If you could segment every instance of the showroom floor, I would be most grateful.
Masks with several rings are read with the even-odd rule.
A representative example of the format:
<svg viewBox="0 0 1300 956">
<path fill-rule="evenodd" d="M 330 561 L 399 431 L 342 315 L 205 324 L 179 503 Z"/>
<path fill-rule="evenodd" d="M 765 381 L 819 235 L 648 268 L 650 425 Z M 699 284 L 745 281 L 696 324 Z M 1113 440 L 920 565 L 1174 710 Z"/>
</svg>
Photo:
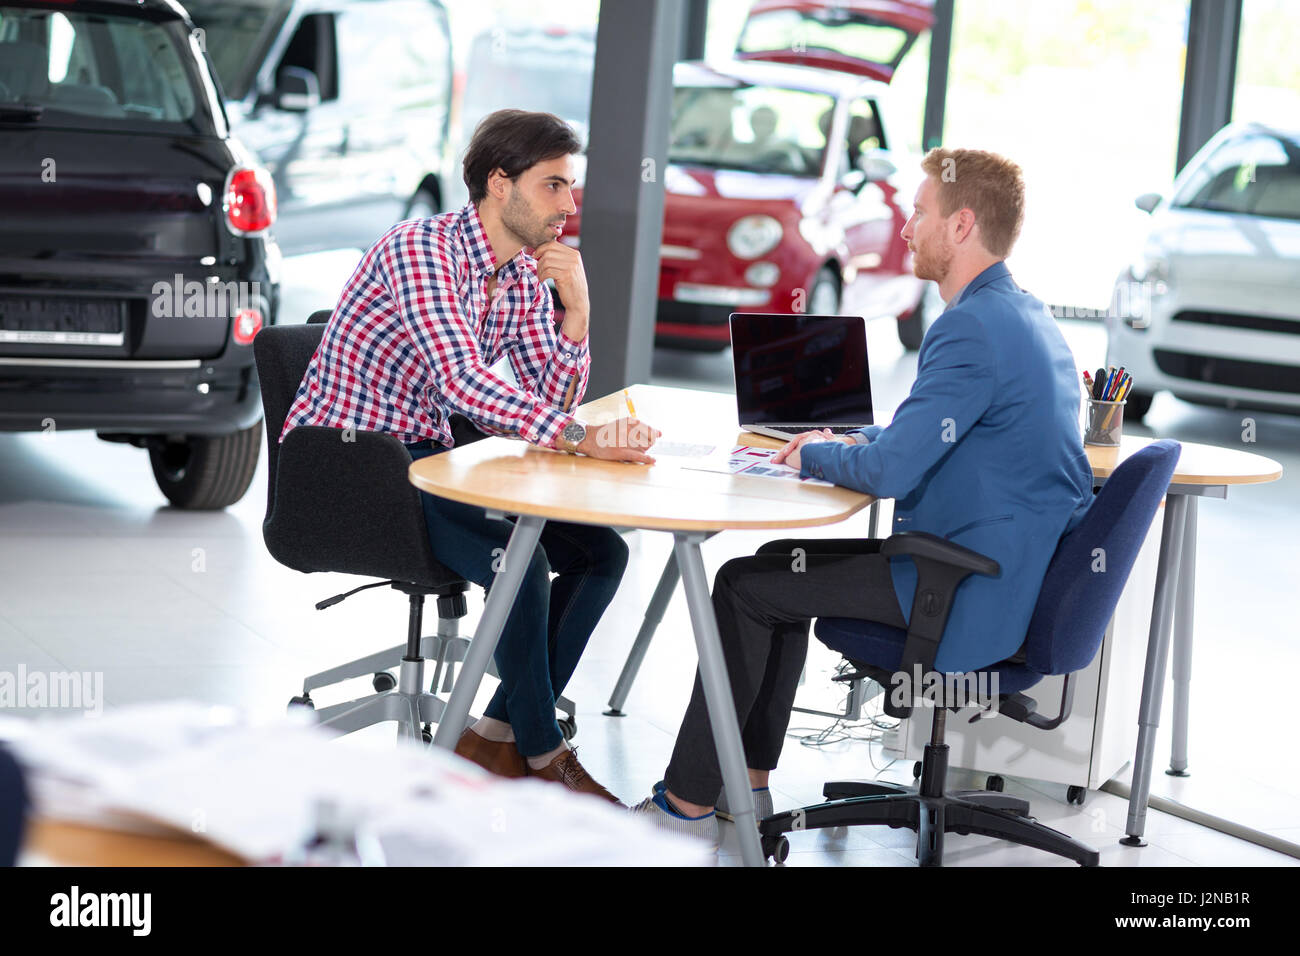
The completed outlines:
<svg viewBox="0 0 1300 956">
<path fill-rule="evenodd" d="M 143 452 L 84 434 L 0 435 L 0 669 L 102 671 L 106 707 L 177 697 L 232 704 L 266 715 L 280 712 L 304 675 L 404 640 L 406 603 L 387 591 L 368 591 L 322 613 L 312 603 L 357 584 L 346 576 L 298 574 L 273 562 L 260 540 L 266 488 L 264 463 L 247 497 L 222 514 L 184 513 L 164 507 Z M 1160 773 L 1168 733 L 1159 742 L 1153 791 L 1294 842 L 1300 842 L 1300 769 L 1275 757 L 1292 733 L 1285 692 L 1259 674 L 1300 671 L 1290 582 L 1295 578 L 1282 549 L 1300 530 L 1294 478 L 1206 503 L 1201 511 L 1196 663 L 1191 730 L 1193 776 L 1179 781 Z M 601 715 L 669 548 L 665 535 L 632 533 L 632 566 L 568 690 L 578 705 L 578 744 L 583 765 L 626 802 L 638 801 L 661 776 L 689 690 L 695 658 L 684 601 L 678 592 L 660 629 L 621 719 Z M 1147 848 L 1121 847 L 1127 802 L 1106 793 L 1091 792 L 1083 808 L 1066 805 L 1063 787 L 1008 778 L 1007 791 L 1030 799 L 1035 817 L 1100 848 L 1104 865 L 1293 865 L 1297 860 L 1154 810 L 1147 817 Z M 809 746 L 830 721 L 797 714 L 781 767 L 772 777 L 777 809 L 818 801 L 822 781 L 839 777 L 910 778 L 911 761 L 889 761 L 864 725 L 849 729 L 849 739 Z M 915 837 L 901 829 L 793 833 L 789 865 L 911 865 Z M 1240 413 L 1192 408 L 1162 395 L 1149 420 L 1160 434 L 1227 445 Z M 878 407 L 893 409 L 915 371 L 886 325 L 874 323 L 870 343 Z M 952 865 L 1070 865 L 1068 861 L 980 836 L 948 839 L 946 862 Z M 726 357 L 658 354 L 654 382 L 728 390 L 730 373 Z M 1258 451 L 1300 469 L 1300 421 L 1260 415 Z M 811 656 L 799 703 L 827 710 L 839 704 L 839 692 L 826 679 L 837 661 L 819 648 Z M 709 574 L 731 556 L 750 553 L 766 538 L 762 534 L 728 533 L 704 545 Z M 1104 337 L 1098 327 L 1063 323 L 1082 364 L 1097 366 Z M 322 704 L 368 692 L 366 680 L 315 695 Z M 376 727 L 345 745 L 387 746 L 392 730 Z M 835 535 L 865 534 L 865 517 L 832 529 Z M 735 863 L 735 841 L 728 832 L 720 859 Z M 468 624 L 480 613 L 482 596 L 473 595 Z"/>
</svg>

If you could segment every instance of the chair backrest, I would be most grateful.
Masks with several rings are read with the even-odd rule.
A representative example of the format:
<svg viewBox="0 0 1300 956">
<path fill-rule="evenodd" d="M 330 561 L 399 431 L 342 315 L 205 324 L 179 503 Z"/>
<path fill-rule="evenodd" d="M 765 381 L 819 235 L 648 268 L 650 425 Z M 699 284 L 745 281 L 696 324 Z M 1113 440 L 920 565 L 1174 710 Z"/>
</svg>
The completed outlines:
<svg viewBox="0 0 1300 956">
<path fill-rule="evenodd" d="M 1080 523 L 1061 540 L 1046 572 L 1026 639 L 1026 667 L 1041 674 L 1067 674 L 1087 666 L 1095 655 L 1181 453 L 1179 442 L 1159 439 L 1140 450 L 1119 465 L 1091 503 Z"/>
<path fill-rule="evenodd" d="M 268 488 L 267 515 L 273 512 L 280 448 L 279 439 L 286 418 L 309 364 L 321 341 L 324 327 L 315 323 L 303 325 L 268 326 L 259 332 L 254 341 L 254 353 L 260 383 L 264 413 L 264 425 L 268 448 Z"/>
<path fill-rule="evenodd" d="M 263 329 L 254 340 L 254 352 L 261 384 L 268 446 L 268 500 L 262 534 L 269 552 L 279 562 L 300 572 L 339 572 L 387 578 L 434 588 L 462 582 L 460 577 L 434 559 L 419 491 L 409 482 L 410 453 L 396 437 L 384 433 L 319 426 L 293 428 L 282 445 L 278 437 L 304 375 L 325 331 L 317 313 L 307 325 L 273 326 Z"/>
</svg>

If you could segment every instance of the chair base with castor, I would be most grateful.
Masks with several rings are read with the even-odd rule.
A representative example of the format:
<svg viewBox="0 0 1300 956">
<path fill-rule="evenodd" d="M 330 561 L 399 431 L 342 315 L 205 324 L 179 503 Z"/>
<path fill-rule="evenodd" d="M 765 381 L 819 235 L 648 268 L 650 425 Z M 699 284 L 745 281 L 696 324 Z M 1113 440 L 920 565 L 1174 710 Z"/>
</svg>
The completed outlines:
<svg viewBox="0 0 1300 956">
<path fill-rule="evenodd" d="M 463 582 L 433 587 L 390 581 L 364 586 L 371 587 L 387 584 L 409 596 L 408 635 L 395 686 L 372 695 L 324 708 L 316 712 L 317 724 L 340 734 L 350 733 L 382 722 L 393 721 L 398 725 L 398 738 L 430 743 L 432 739 L 430 727 L 441 719 L 445 703 L 433 693 L 424 690 L 424 667 L 423 644 L 429 639 L 421 637 L 424 598 L 431 595 L 437 595 L 440 633 L 445 627 L 455 628 L 457 620 L 466 613 L 464 593 L 469 587 Z M 306 682 L 303 695 L 290 700 L 290 707 L 303 707 L 316 710 L 310 695 L 311 688 L 371 672 L 370 664 L 378 654 L 334 669 L 324 674 L 343 673 L 333 680 L 312 684 L 316 674 Z M 327 607 L 350 595 L 353 591 L 321 603 Z M 357 672 L 356 665 L 367 665 Z"/>
<path fill-rule="evenodd" d="M 832 798 L 826 803 L 778 813 L 759 822 L 761 845 L 766 856 L 783 863 L 789 851 L 785 832 L 864 825 L 882 825 L 894 828 L 906 827 L 918 834 L 916 855 L 920 866 L 942 866 L 944 833 L 977 834 L 994 837 L 1068 858 L 1084 866 L 1099 866 L 1098 851 L 1029 817 L 1029 802 L 996 791 L 945 791 L 949 752 L 944 740 L 945 710 L 935 711 L 931 742 L 925 747 L 919 791 L 883 782 L 841 781 L 826 784 L 824 794 Z"/>
<path fill-rule="evenodd" d="M 431 724 L 439 722 L 444 703 L 437 695 L 440 681 L 443 694 L 452 691 L 455 663 L 463 660 L 470 641 L 459 635 L 458 621 L 467 613 L 464 595 L 469 586 L 463 582 L 435 587 L 425 587 L 383 580 L 319 602 L 316 609 L 323 610 L 360 591 L 386 585 L 409 595 L 412 603 L 409 625 L 417 636 L 422 628 L 423 597 L 438 595 L 438 628 L 436 634 L 420 636 L 414 650 L 408 636 L 408 643 L 381 651 L 306 677 L 302 695 L 291 698 L 289 706 L 316 710 L 311 691 L 372 673 L 376 694 L 316 711 L 319 724 L 346 734 L 390 719 L 409 725 L 412 716 L 420 718 L 418 734 L 399 729 L 399 736 L 431 741 Z M 576 735 L 575 704 L 563 696 L 556 700 L 557 708 L 566 714 L 558 722 L 566 741 Z M 404 689 L 422 687 L 425 661 L 436 662 L 428 693 L 414 693 Z M 498 677 L 494 663 L 489 666 L 489 673 Z M 388 669 L 400 668 L 396 679 Z"/>
</svg>

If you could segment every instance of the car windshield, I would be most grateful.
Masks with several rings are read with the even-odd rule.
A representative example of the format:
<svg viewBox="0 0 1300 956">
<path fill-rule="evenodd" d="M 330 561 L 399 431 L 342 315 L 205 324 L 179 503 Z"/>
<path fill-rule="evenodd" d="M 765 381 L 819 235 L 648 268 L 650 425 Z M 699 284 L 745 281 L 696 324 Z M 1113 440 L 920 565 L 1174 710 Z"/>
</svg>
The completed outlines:
<svg viewBox="0 0 1300 956">
<path fill-rule="evenodd" d="M 0 122 L 40 123 L 45 126 L 166 132 L 211 133 L 211 121 L 203 94 L 187 58 L 193 55 L 182 45 L 189 42 L 181 22 L 153 23 L 134 17 L 40 10 L 0 5 Z"/>
<path fill-rule="evenodd" d="M 244 99 L 255 78 L 254 73 L 277 34 L 290 8 L 288 0 L 187 0 L 185 6 L 196 26 L 202 31 L 204 44 L 225 94 L 235 100 Z"/>
<path fill-rule="evenodd" d="M 769 86 L 716 87 L 705 86 L 675 88 L 669 159 L 674 163 L 816 178 L 821 173 L 835 104 L 830 95 Z"/>
<path fill-rule="evenodd" d="M 1280 137 L 1261 133 L 1233 140 L 1220 147 L 1198 168 L 1177 196 L 1176 205 L 1194 209 L 1296 220 L 1300 220 L 1300 145 Z"/>
</svg>

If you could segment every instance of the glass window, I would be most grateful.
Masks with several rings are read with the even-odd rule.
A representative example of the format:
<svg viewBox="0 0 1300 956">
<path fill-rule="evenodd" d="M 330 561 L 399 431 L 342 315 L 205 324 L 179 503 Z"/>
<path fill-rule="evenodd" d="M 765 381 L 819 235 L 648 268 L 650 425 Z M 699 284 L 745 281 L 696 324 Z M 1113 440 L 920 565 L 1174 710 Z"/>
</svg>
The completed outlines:
<svg viewBox="0 0 1300 956">
<path fill-rule="evenodd" d="M 1222 145 L 1194 172 L 1176 198 L 1175 204 L 1189 208 L 1279 218 L 1300 219 L 1300 145 L 1269 135 L 1259 134 L 1232 140 Z"/>
<path fill-rule="evenodd" d="M 286 0 L 187 0 L 185 6 L 195 24 L 202 32 L 203 44 L 210 57 L 224 93 L 234 99 L 243 99 L 252 87 L 256 71 L 281 28 L 290 6 Z"/>
<path fill-rule="evenodd" d="M 113 129 L 169 124 L 197 132 L 198 92 L 187 46 L 189 39 L 180 23 L 159 24 L 128 17 L 0 7 L 0 105 L 13 104 L 39 109 L 42 125 Z"/>
<path fill-rule="evenodd" d="M 762 86 L 710 87 L 681 87 L 675 88 L 669 162 L 814 177 L 821 173 L 835 101 L 828 95 L 784 88 Z"/>
<path fill-rule="evenodd" d="M 1294 127 L 1300 114 L 1300 37 L 1300 18 L 1295 0 L 1244 0 L 1233 103 L 1233 121 L 1253 121 Z"/>
</svg>

